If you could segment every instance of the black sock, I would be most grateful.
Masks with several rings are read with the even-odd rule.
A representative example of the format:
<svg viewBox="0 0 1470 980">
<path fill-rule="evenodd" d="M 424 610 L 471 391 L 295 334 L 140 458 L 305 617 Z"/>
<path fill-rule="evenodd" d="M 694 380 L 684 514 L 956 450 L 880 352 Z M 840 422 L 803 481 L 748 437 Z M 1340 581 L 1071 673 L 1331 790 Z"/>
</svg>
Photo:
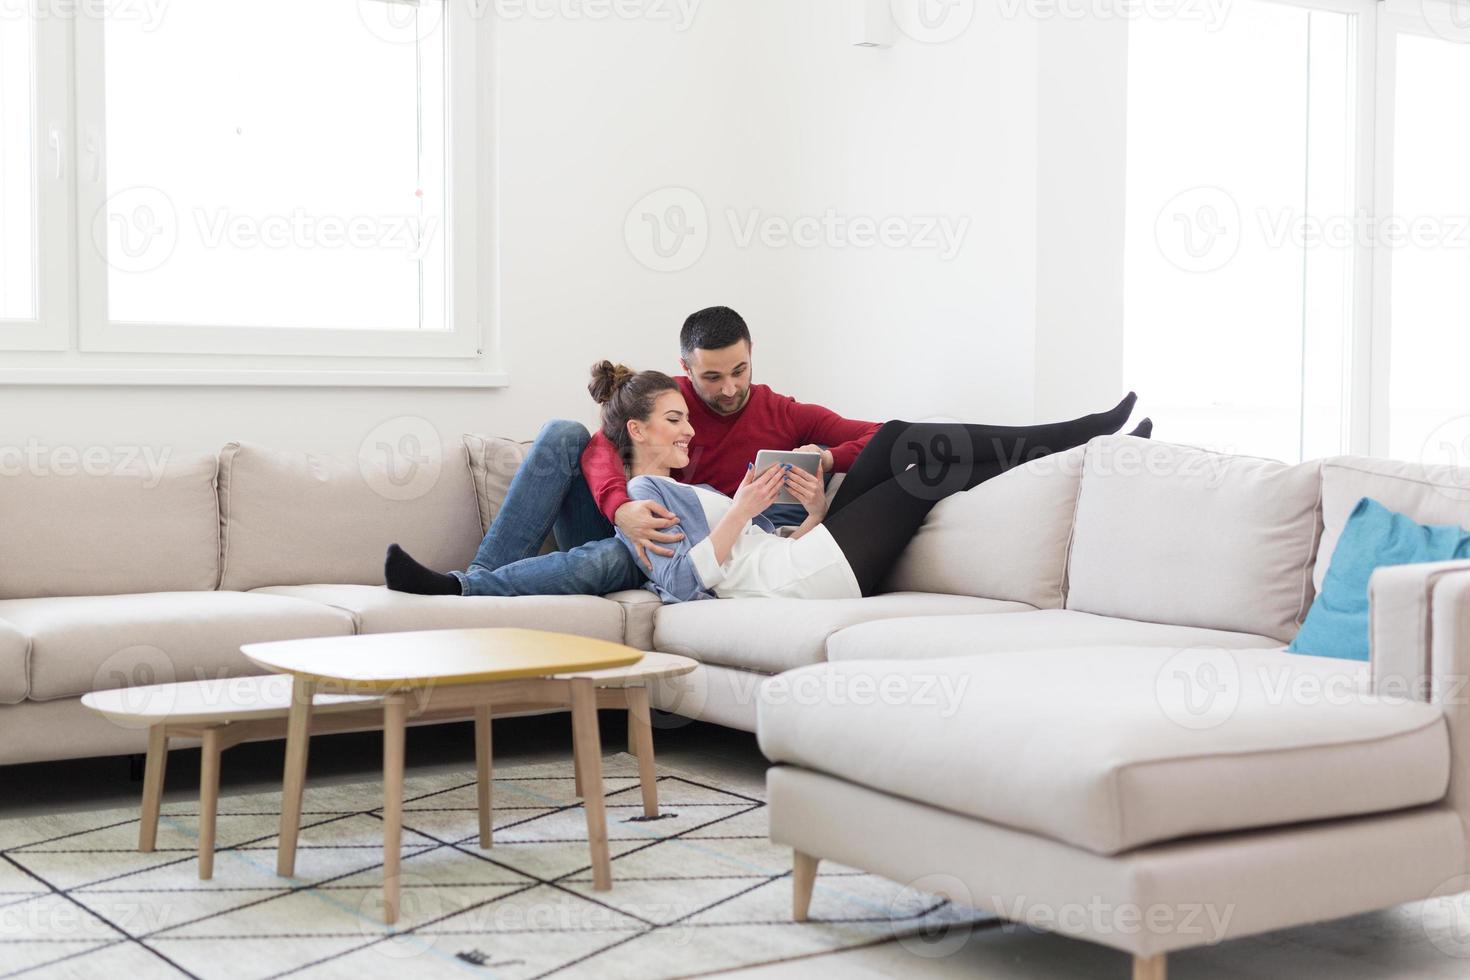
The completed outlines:
<svg viewBox="0 0 1470 980">
<path fill-rule="evenodd" d="M 462 595 L 461 583 L 455 576 L 434 571 L 422 565 L 395 543 L 389 546 L 385 562 L 385 577 L 388 588 L 395 591 L 424 595 Z"/>
<path fill-rule="evenodd" d="M 1147 439 L 1152 437 L 1153 424 L 1151 418 L 1145 417 L 1128 435 Z"/>
<path fill-rule="evenodd" d="M 1115 434 L 1120 431 L 1127 422 L 1133 411 L 1137 400 L 1137 393 L 1130 391 L 1114 408 L 1099 415 L 1099 421 L 1105 426 L 1110 426 L 1107 434 Z"/>
</svg>

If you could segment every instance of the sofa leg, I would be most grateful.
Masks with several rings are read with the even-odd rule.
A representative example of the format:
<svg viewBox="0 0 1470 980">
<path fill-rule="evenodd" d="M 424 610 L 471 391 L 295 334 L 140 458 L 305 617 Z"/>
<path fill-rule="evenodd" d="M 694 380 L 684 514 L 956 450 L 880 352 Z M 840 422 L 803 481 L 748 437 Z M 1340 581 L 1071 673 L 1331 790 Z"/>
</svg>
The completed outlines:
<svg viewBox="0 0 1470 980">
<path fill-rule="evenodd" d="M 1133 961 L 1133 980 L 1166 980 L 1167 972 L 1167 954 L 1160 953 L 1150 957 L 1134 956 Z"/>
<path fill-rule="evenodd" d="M 793 920 L 799 922 L 807 922 L 809 909 L 820 859 L 794 850 L 793 881 Z"/>
</svg>

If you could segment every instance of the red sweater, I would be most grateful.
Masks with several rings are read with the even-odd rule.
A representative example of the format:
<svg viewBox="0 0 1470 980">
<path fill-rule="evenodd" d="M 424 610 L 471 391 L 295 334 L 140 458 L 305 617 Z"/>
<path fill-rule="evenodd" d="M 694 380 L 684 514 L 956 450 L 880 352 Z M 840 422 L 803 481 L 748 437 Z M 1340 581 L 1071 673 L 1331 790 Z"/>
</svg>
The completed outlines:
<svg viewBox="0 0 1470 980">
<path fill-rule="evenodd" d="M 774 393 L 767 385 L 752 384 L 746 404 L 732 416 L 713 413 L 699 398 L 687 376 L 676 379 L 689 407 L 691 424 L 695 431 L 690 447 L 690 466 L 672 472 L 674 478 L 689 484 L 707 484 L 732 497 L 760 449 L 789 450 L 808 444 L 828 445 L 837 472 L 847 471 L 880 424 L 846 419 L 821 406 L 799 403 L 791 397 Z M 612 521 L 618 508 L 629 499 L 623 462 L 613 444 L 599 431 L 593 435 L 581 458 L 582 473 L 600 510 Z"/>
</svg>

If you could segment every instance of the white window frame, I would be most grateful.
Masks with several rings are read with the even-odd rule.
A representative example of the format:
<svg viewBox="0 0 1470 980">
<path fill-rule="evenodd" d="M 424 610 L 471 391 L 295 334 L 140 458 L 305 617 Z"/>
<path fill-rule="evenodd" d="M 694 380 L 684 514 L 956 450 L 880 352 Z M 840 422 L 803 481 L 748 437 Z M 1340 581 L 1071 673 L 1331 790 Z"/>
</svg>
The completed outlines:
<svg viewBox="0 0 1470 980">
<path fill-rule="evenodd" d="M 447 152 L 449 206 L 445 218 L 449 329 L 436 331 L 193 325 L 119 322 L 107 318 L 107 262 L 94 246 L 76 248 L 77 349 L 85 353 L 306 356 L 318 358 L 405 358 L 478 359 L 485 353 L 478 282 L 478 213 L 480 84 L 482 18 L 474 0 L 445 0 L 445 20 L 439 29 L 447 32 L 449 116 Z M 76 61 L 76 211 L 73 232 L 78 243 L 91 242 L 91 219 L 105 204 L 105 115 L 103 23 L 95 17 L 74 18 Z"/>
<path fill-rule="evenodd" d="M 32 197 L 35 226 L 32 239 L 36 317 L 28 319 L 0 319 L 0 350 L 64 351 L 71 347 L 74 313 L 70 274 L 72 247 L 70 124 L 71 83 L 68 26 L 58 17 L 35 17 L 33 34 Z"/>
</svg>

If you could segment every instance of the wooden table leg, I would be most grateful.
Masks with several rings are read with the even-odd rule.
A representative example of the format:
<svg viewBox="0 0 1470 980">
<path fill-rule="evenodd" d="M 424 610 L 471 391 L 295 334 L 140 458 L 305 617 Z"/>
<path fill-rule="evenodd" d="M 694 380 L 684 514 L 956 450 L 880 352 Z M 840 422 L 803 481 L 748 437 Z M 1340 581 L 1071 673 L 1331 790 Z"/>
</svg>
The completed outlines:
<svg viewBox="0 0 1470 980">
<path fill-rule="evenodd" d="M 601 749 L 595 691 L 592 679 L 578 678 L 570 681 L 576 770 L 583 790 L 595 891 L 610 890 L 612 883 L 602 780 Z"/>
<path fill-rule="evenodd" d="M 168 751 L 168 740 L 165 723 L 153 724 L 149 729 L 143 792 L 140 816 L 139 841 L 139 852 L 152 852 L 155 848 Z"/>
<path fill-rule="evenodd" d="M 491 848 L 493 843 L 492 798 L 493 756 L 492 729 L 492 714 L 490 705 L 476 706 L 474 734 L 477 771 L 477 785 L 480 847 L 484 849 Z"/>
<path fill-rule="evenodd" d="M 651 818 L 658 816 L 658 797 L 652 733 L 649 694 L 645 687 L 630 687 L 625 690 L 628 708 L 627 716 L 630 740 L 635 749 L 634 753 L 638 761 L 639 775 L 645 816 Z"/>
<path fill-rule="evenodd" d="M 384 792 L 384 916 L 386 924 L 393 925 L 398 921 L 400 910 L 400 871 L 405 740 L 406 706 L 404 698 L 395 696 L 384 702 L 384 748 L 383 752 Z"/>
<path fill-rule="evenodd" d="M 281 876 L 290 877 L 294 875 L 296 847 L 299 830 L 308 754 L 310 717 L 315 684 L 307 678 L 294 677 L 292 701 L 288 715 L 286 752 L 277 872 Z"/>
<path fill-rule="evenodd" d="M 199 811 L 198 876 L 202 881 L 212 878 L 215 847 L 221 753 L 219 727 L 212 727 L 204 729 L 202 738 Z"/>
<path fill-rule="evenodd" d="M 581 763 L 580 758 L 581 752 L 580 745 L 575 735 L 576 727 L 575 716 L 574 718 L 573 756 L 574 774 L 574 793 L 576 798 L 581 799 L 584 795 Z"/>
</svg>

